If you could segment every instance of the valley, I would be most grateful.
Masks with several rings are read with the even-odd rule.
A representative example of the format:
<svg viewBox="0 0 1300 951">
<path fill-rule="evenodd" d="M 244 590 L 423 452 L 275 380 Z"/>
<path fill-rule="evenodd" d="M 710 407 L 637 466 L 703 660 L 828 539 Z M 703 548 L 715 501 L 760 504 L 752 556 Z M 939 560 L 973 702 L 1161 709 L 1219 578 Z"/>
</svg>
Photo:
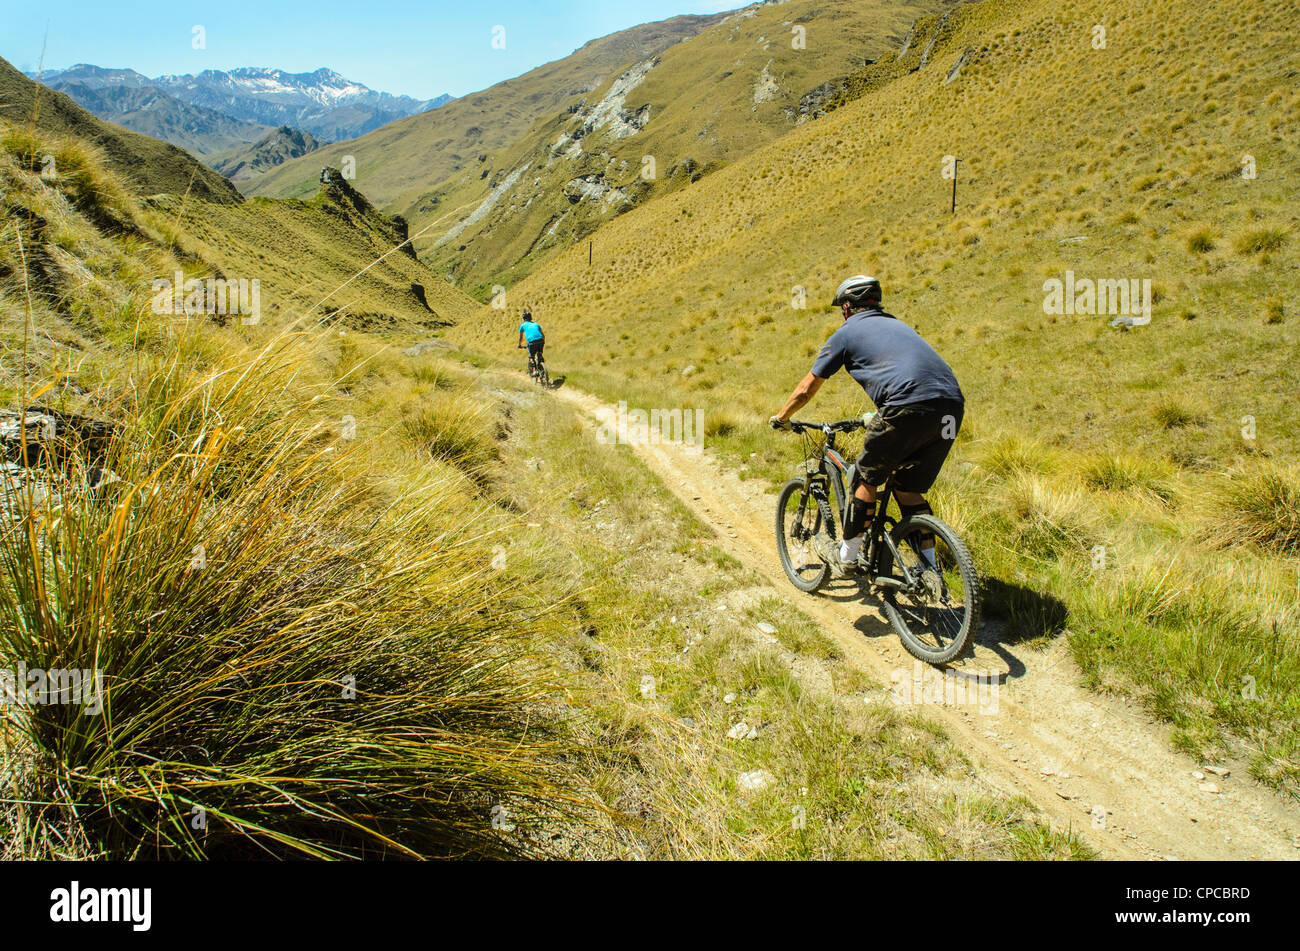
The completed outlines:
<svg viewBox="0 0 1300 951">
<path fill-rule="evenodd" d="M 0 59 L 0 671 L 98 671 L 100 716 L 46 701 L 0 703 L 0 835 L 7 860 L 344 859 L 1275 861 L 1300 858 L 1300 448 L 1295 423 L 1300 92 L 1292 4 L 1034 0 L 785 0 L 653 21 L 597 38 L 473 93 L 429 100 L 377 92 L 335 73 L 243 68 L 159 74 L 86 66 L 32 78 Z M 845 316 L 831 296 L 855 272 L 879 278 L 884 309 L 917 330 L 955 371 L 968 411 L 930 501 L 970 547 L 981 579 L 982 623 L 972 651 L 941 670 L 912 661 L 865 585 L 837 579 L 816 596 L 798 592 L 781 568 L 773 528 L 777 494 L 813 448 L 768 424 Z M 849 419 L 875 408 L 847 374 L 835 375 L 798 419 Z M 548 388 L 528 382 L 517 341 L 525 308 L 545 329 Z M 618 415 L 684 424 L 655 443 L 630 438 Z"/>
</svg>

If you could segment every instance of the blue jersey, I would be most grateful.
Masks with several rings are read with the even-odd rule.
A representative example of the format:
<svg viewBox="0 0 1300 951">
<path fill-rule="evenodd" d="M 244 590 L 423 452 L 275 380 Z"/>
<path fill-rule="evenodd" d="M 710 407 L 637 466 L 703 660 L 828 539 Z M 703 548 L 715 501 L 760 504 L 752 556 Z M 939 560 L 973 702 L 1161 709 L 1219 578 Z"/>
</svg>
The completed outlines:
<svg viewBox="0 0 1300 951">
<path fill-rule="evenodd" d="M 538 323 L 534 321 L 524 321 L 519 328 L 529 343 L 535 343 L 543 341 L 544 337 L 543 331 Z"/>
</svg>

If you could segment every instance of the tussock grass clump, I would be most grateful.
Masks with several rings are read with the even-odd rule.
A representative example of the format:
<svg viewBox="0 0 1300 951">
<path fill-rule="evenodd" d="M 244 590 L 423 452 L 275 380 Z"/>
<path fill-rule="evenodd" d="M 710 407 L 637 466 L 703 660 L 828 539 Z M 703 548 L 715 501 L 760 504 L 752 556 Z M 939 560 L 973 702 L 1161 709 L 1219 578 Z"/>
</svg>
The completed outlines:
<svg viewBox="0 0 1300 951">
<path fill-rule="evenodd" d="M 130 198 L 115 176 L 108 171 L 103 153 L 85 141 L 52 135 L 6 124 L 0 132 L 0 149 L 14 157 L 25 170 L 39 174 L 45 183 L 67 193 L 83 212 L 108 211 L 122 211 L 131 207 Z"/>
<path fill-rule="evenodd" d="M 1243 232 L 1235 241 L 1234 247 L 1238 254 L 1245 256 L 1279 251 L 1285 245 L 1287 238 L 1285 230 L 1279 228 L 1265 227 Z"/>
<path fill-rule="evenodd" d="M 1098 517 L 1092 502 L 1076 488 L 1059 488 L 1032 474 L 1020 474 L 1007 487 L 1002 511 L 1006 522 L 1006 545 L 1030 558 L 1053 559 L 1064 557 L 1083 557 L 1098 541 Z"/>
<path fill-rule="evenodd" d="M 1181 402 L 1169 397 L 1157 405 L 1152 412 L 1156 421 L 1165 429 L 1178 429 L 1200 424 L 1202 420 L 1201 416 Z"/>
<path fill-rule="evenodd" d="M 704 433 L 707 438 L 721 438 L 729 436 L 736 432 L 740 426 L 740 417 L 732 411 L 725 409 L 709 409 L 704 412 Z"/>
<path fill-rule="evenodd" d="M 407 438 L 423 451 L 472 475 L 481 475 L 497 457 L 495 429 L 490 408 L 461 396 L 438 393 L 436 399 L 408 408 L 403 418 L 402 429 Z"/>
<path fill-rule="evenodd" d="M 976 451 L 976 458 L 983 469 L 996 477 L 1008 479 L 1027 473 L 1044 473 L 1052 471 L 1056 465 L 1056 458 L 1049 448 L 1030 438 L 1014 434 L 1000 434 L 979 446 Z"/>
<path fill-rule="evenodd" d="M 1219 480 L 1209 491 L 1205 506 L 1206 534 L 1208 541 L 1218 547 L 1248 545 L 1269 552 L 1287 555 L 1300 554 L 1300 473 L 1295 468 L 1271 463 L 1261 462 Z"/>
<path fill-rule="evenodd" d="M 1195 230 L 1187 236 L 1186 246 L 1189 251 L 1196 254 L 1204 254 L 1216 249 L 1216 235 L 1214 229 L 1208 225 Z"/>
<path fill-rule="evenodd" d="M 1169 466 L 1143 458 L 1120 454 L 1110 454 L 1104 456 L 1088 458 L 1079 466 L 1079 475 L 1086 486 L 1097 490 L 1117 492 L 1145 492 L 1163 501 L 1172 500 L 1175 491 Z"/>
<path fill-rule="evenodd" d="M 505 856 L 533 850 L 529 823 L 555 814 L 560 795 L 540 763 L 549 750 L 546 732 L 530 719 L 547 692 L 528 673 L 529 622 L 522 612 L 496 619 L 480 530 L 432 484 L 384 503 L 364 476 L 364 453 L 349 455 L 302 394 L 303 355 L 279 344 L 210 373 L 195 373 L 178 359 L 142 361 L 106 414 L 121 424 L 105 462 L 118 479 L 92 492 L 79 471 L 46 495 L 8 485 L 0 525 L 0 655 L 6 667 L 100 670 L 102 711 L 86 716 L 93 704 L 5 708 L 29 760 L 9 799 L 24 802 L 16 835 L 31 850 L 50 829 L 65 829 L 92 855 L 121 858 Z"/>
</svg>

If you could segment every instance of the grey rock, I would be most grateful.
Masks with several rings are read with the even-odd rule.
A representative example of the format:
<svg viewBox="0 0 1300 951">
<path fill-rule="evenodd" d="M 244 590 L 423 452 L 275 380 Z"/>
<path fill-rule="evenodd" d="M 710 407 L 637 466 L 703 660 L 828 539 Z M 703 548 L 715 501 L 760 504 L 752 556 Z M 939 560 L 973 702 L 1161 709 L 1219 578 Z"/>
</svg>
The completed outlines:
<svg viewBox="0 0 1300 951">
<path fill-rule="evenodd" d="M 766 770 L 759 769 L 745 772 L 738 777 L 738 786 L 742 792 L 759 792 L 771 786 L 775 781 L 773 774 Z"/>
</svg>

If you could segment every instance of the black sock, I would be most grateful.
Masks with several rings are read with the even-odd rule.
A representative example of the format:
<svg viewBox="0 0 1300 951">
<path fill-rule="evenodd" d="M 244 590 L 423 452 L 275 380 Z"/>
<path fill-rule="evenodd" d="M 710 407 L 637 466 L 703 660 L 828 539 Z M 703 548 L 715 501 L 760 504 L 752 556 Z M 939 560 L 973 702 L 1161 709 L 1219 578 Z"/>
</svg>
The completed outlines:
<svg viewBox="0 0 1300 951">
<path fill-rule="evenodd" d="M 875 503 L 869 503 L 854 496 L 850 501 L 844 527 L 844 538 L 848 540 L 862 535 L 868 522 L 875 516 Z"/>
</svg>

